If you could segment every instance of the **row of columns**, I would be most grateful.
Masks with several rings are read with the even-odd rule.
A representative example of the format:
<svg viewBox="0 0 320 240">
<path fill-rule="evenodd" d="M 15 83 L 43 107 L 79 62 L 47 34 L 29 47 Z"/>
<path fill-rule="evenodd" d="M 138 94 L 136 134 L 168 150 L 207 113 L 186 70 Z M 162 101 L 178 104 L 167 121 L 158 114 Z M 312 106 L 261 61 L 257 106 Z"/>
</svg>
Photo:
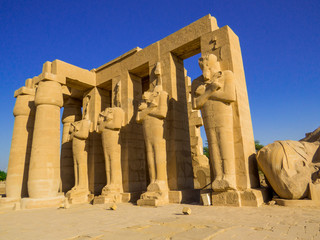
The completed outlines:
<svg viewBox="0 0 320 240">
<path fill-rule="evenodd" d="M 35 199 L 50 198 L 58 196 L 60 181 L 60 109 L 63 105 L 62 87 L 60 83 L 54 80 L 43 79 L 39 83 L 35 94 L 35 89 L 27 86 L 18 91 L 16 103 L 14 109 L 15 120 L 8 169 L 8 175 L 6 185 L 6 192 L 7 198 L 19 198 L 28 196 Z M 22 184 L 27 182 L 27 187 Z"/>
</svg>

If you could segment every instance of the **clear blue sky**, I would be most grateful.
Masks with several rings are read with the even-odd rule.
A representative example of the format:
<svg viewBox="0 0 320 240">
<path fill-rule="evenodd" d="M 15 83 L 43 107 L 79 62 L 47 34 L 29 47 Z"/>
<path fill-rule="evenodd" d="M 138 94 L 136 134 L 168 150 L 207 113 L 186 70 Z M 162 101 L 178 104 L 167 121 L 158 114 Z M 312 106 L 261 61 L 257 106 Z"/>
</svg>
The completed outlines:
<svg viewBox="0 0 320 240">
<path fill-rule="evenodd" d="M 0 149 L 0 170 L 7 167 L 14 120 L 12 113 L 15 101 L 13 92 L 24 84 L 25 79 L 39 74 L 45 61 L 59 59 L 89 70 L 100 66 L 116 57 L 137 46 L 143 48 L 193 22 L 209 13 L 216 18 L 220 27 L 229 25 L 240 38 L 255 138 L 264 144 L 283 139 L 299 140 L 307 132 L 312 131 L 320 125 L 319 97 L 320 83 L 320 0 L 258 0 L 214 0 L 206 1 L 200 0 L 176 1 L 172 0 L 152 1 L 111 1 L 83 0 L 9 1 L 1 0 L 0 5 L 0 85 L 1 89 L 0 100 L 2 104 L 0 124 L 1 128 Z M 194 58 L 185 62 L 189 75 L 194 78 L 201 73 Z"/>
</svg>

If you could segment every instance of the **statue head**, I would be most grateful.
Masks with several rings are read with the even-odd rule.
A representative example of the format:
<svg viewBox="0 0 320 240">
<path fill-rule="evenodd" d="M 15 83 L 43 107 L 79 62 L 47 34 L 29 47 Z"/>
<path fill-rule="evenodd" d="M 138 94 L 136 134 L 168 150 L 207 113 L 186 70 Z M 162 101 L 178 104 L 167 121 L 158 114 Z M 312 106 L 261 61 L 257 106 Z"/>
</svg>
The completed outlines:
<svg viewBox="0 0 320 240">
<path fill-rule="evenodd" d="M 207 54 L 209 55 L 205 55 L 200 58 L 199 58 L 198 62 L 201 69 L 203 73 L 204 80 L 207 81 L 211 79 L 214 75 L 216 72 L 220 71 L 220 65 L 218 61 L 216 56 L 213 54 Z"/>
<path fill-rule="evenodd" d="M 114 113 L 113 108 L 106 108 L 105 111 L 105 120 L 107 121 L 111 121 L 113 118 L 113 111 Z"/>
<path fill-rule="evenodd" d="M 153 92 L 145 91 L 142 96 L 142 98 L 145 102 L 146 101 L 151 97 L 152 93 Z"/>
</svg>

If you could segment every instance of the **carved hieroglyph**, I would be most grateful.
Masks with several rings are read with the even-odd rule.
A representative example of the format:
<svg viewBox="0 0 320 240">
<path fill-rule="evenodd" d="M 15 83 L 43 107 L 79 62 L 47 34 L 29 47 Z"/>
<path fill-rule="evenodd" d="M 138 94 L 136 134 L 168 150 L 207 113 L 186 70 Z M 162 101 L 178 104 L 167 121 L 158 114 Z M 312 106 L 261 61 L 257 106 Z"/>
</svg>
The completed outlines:
<svg viewBox="0 0 320 240">
<path fill-rule="evenodd" d="M 70 137 L 72 141 L 72 149 L 74 162 L 74 166 L 75 186 L 69 191 L 68 191 L 66 195 L 71 203 L 80 202 L 88 202 L 88 195 L 90 194 L 89 190 L 88 181 L 88 166 L 87 162 L 88 156 L 88 149 L 87 140 L 89 136 L 90 127 L 92 122 L 88 119 L 88 111 L 87 106 L 84 109 L 83 116 L 84 116 L 82 120 L 71 123 L 70 128 Z"/>
<path fill-rule="evenodd" d="M 106 176 L 107 184 L 102 190 L 101 195 L 109 199 L 113 202 L 121 202 L 121 194 L 123 191 L 122 180 L 121 157 L 120 132 L 120 128 L 122 127 L 124 120 L 124 114 L 123 110 L 119 107 L 115 107 L 111 108 L 106 108 L 105 111 L 101 112 L 99 117 L 97 130 L 102 136 L 102 143 L 104 154 L 105 160 Z"/>
<path fill-rule="evenodd" d="M 288 141 L 277 141 L 262 148 L 257 155 L 257 160 L 261 169 L 274 190 L 281 198 L 290 199 L 299 199 L 308 197 L 310 193 L 312 198 L 314 198 L 313 193 L 311 188 L 315 188 L 318 187 L 318 191 L 320 190 L 319 186 L 319 172 L 320 162 L 319 147 L 320 143 L 316 142 L 312 143 L 286 140 Z"/>
<path fill-rule="evenodd" d="M 215 191 L 224 191 L 232 189 L 236 189 L 235 162 L 233 127 L 233 115 L 231 103 L 236 100 L 234 78 L 232 71 L 221 71 L 217 57 L 213 54 L 209 54 L 199 59 L 199 65 L 203 72 L 203 75 L 193 81 L 192 85 L 193 107 L 196 109 L 201 109 L 203 120 L 208 142 L 208 146 L 210 154 L 210 162 L 213 172 L 213 178 L 212 189 Z"/>
<path fill-rule="evenodd" d="M 139 107 L 136 121 L 143 124 L 143 131 L 146 145 L 148 169 L 150 178 L 150 183 L 147 188 L 147 192 L 143 194 L 138 202 L 139 205 L 149 204 L 148 201 L 154 202 L 154 205 L 162 205 L 168 202 L 167 164 L 166 157 L 166 141 L 164 137 L 164 119 L 166 118 L 167 110 L 168 93 L 162 90 L 162 85 L 157 85 L 152 92 L 145 92 L 143 95 L 143 100 Z"/>
</svg>

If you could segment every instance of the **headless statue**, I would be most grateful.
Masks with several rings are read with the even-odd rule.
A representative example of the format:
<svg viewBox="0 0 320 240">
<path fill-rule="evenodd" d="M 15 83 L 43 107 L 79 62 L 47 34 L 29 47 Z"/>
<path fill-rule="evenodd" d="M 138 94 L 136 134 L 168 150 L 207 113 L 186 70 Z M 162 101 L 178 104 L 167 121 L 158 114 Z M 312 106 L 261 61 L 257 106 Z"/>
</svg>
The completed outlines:
<svg viewBox="0 0 320 240">
<path fill-rule="evenodd" d="M 257 155 L 257 160 L 258 164 L 265 175 L 269 183 L 278 196 L 285 199 L 300 199 L 308 197 L 319 201 L 320 187 L 320 155 L 319 142 L 309 142 L 285 140 L 287 141 L 277 141 L 262 148 Z"/>
<path fill-rule="evenodd" d="M 207 137 L 210 157 L 209 161 L 213 175 L 212 190 L 217 191 L 236 190 L 235 161 L 233 126 L 233 119 L 232 102 L 236 101 L 234 77 L 233 72 L 229 71 L 221 71 L 220 65 L 215 54 L 210 54 L 199 58 L 199 65 L 203 73 L 204 74 L 193 81 L 191 89 L 193 101 L 193 108 L 201 110 L 202 116 Z"/>
<path fill-rule="evenodd" d="M 71 123 L 69 133 L 70 131 L 70 139 L 72 142 L 72 148 L 74 164 L 75 186 L 66 194 L 69 199 L 81 195 L 86 196 L 90 193 L 88 183 L 88 170 L 87 163 L 88 151 L 88 147 L 86 141 L 89 135 L 90 128 L 91 122 L 88 118 L 88 112 L 87 108 L 89 103 L 87 103 L 83 113 L 83 119 L 77 122 Z M 88 99 L 90 98 L 88 95 Z"/>
<path fill-rule="evenodd" d="M 101 112 L 99 116 L 98 127 L 98 132 L 102 134 L 102 144 L 104 153 L 105 161 L 106 174 L 107 184 L 102 190 L 102 196 L 110 197 L 112 201 L 116 202 L 119 200 L 120 195 L 123 191 L 122 181 L 121 158 L 121 150 L 120 139 L 119 135 L 120 129 L 123 125 L 124 117 L 124 111 L 119 107 L 115 107 L 111 108 L 106 108 L 105 111 Z"/>
<path fill-rule="evenodd" d="M 156 199 L 161 201 L 164 203 L 168 202 L 168 190 L 167 175 L 166 152 L 166 141 L 164 138 L 164 120 L 167 114 L 167 105 L 168 93 L 162 90 L 162 85 L 157 85 L 152 92 L 144 92 L 141 104 L 139 105 L 137 117 L 137 122 L 143 124 L 143 130 L 147 154 L 147 160 L 150 179 L 150 183 L 147 188 L 147 192 L 141 195 L 141 199 Z"/>
</svg>

